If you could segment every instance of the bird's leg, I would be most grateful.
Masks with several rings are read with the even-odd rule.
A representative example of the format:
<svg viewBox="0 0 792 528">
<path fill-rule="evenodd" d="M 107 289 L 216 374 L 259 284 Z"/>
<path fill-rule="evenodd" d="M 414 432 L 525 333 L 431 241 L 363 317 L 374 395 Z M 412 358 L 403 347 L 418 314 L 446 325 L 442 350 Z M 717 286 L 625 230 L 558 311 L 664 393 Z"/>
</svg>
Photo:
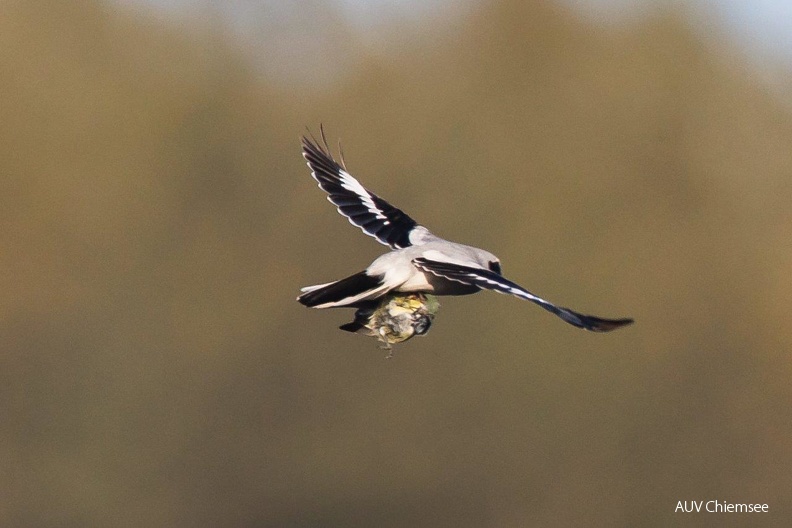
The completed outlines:
<svg viewBox="0 0 792 528">
<path fill-rule="evenodd" d="M 390 359 L 393 355 L 394 350 L 391 344 L 387 342 L 382 342 L 381 346 L 379 348 L 382 350 L 386 350 L 387 352 L 386 359 Z"/>
<path fill-rule="evenodd" d="M 378 331 L 379 335 L 378 337 L 381 343 L 380 349 L 389 351 L 387 355 L 386 354 L 386 359 L 390 359 L 393 355 L 393 348 L 386 336 L 386 327 L 381 327 Z"/>
</svg>

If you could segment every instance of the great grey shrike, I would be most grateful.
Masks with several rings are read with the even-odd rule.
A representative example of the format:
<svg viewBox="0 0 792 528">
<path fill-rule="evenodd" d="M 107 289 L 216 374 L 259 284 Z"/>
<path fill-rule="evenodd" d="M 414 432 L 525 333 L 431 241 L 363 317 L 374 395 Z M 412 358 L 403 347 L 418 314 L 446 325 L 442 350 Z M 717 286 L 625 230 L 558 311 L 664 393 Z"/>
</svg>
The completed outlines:
<svg viewBox="0 0 792 528">
<path fill-rule="evenodd" d="M 322 129 L 322 143 L 306 137 L 302 138 L 303 155 L 319 187 L 328 194 L 328 199 L 349 222 L 392 249 L 373 261 L 365 270 L 338 281 L 302 288 L 298 301 L 307 307 L 318 308 L 351 307 L 366 310 L 377 304 L 386 295 L 398 293 L 425 293 L 435 295 L 467 295 L 485 289 L 512 295 L 536 304 L 574 326 L 596 332 L 607 332 L 632 323 L 630 318 L 608 319 L 583 314 L 554 304 L 535 295 L 524 288 L 502 276 L 500 261 L 495 255 L 482 249 L 448 241 L 435 235 L 403 212 L 367 189 L 346 170 L 342 155 L 340 164 L 333 159 Z M 340 327 L 351 332 L 359 328 L 354 322 Z"/>
</svg>

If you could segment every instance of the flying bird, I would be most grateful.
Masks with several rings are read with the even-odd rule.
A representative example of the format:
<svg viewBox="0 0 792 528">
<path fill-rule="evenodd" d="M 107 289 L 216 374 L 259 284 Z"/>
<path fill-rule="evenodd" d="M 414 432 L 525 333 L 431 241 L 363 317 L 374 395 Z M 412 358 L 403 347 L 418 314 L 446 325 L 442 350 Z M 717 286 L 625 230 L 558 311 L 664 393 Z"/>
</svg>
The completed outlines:
<svg viewBox="0 0 792 528">
<path fill-rule="evenodd" d="M 350 307 L 366 310 L 387 295 L 417 293 L 437 295 L 461 295 L 472 294 L 484 289 L 512 295 L 536 304 L 574 326 L 596 332 L 608 332 L 632 323 L 631 318 L 609 319 L 582 314 L 567 308 L 558 306 L 536 295 L 502 276 L 500 260 L 493 254 L 482 249 L 448 241 L 435 235 L 408 215 L 367 189 L 347 171 L 342 152 L 339 164 L 331 155 L 323 129 L 321 129 L 322 144 L 314 138 L 302 137 L 303 155 L 319 187 L 328 194 L 328 199 L 348 221 L 392 250 L 373 261 L 366 269 L 341 280 L 302 288 L 298 301 L 307 307 L 320 308 Z M 342 325 L 342 329 L 353 331 L 360 328 L 359 322 Z"/>
</svg>

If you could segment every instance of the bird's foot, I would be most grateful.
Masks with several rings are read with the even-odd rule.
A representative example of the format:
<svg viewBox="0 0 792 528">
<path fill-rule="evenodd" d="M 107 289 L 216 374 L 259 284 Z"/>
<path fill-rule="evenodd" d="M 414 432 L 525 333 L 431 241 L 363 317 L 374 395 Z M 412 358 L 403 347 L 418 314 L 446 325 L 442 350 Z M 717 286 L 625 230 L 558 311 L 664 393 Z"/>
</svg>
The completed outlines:
<svg viewBox="0 0 792 528">
<path fill-rule="evenodd" d="M 386 359 L 390 359 L 393 355 L 393 348 L 386 334 L 388 330 L 384 327 L 380 327 L 378 331 L 378 338 L 381 344 L 379 348 L 387 351 Z"/>
</svg>

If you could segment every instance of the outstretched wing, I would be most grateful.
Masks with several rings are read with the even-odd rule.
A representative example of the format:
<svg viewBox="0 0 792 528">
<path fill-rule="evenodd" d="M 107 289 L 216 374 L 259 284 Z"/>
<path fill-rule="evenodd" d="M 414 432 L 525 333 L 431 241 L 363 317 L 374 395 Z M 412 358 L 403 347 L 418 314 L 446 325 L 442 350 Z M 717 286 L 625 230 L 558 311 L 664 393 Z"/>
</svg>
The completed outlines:
<svg viewBox="0 0 792 528">
<path fill-rule="evenodd" d="M 567 308 L 557 306 L 532 294 L 532 293 L 492 271 L 450 263 L 434 261 L 424 258 L 417 258 L 412 261 L 419 269 L 437 276 L 465 284 L 506 294 L 510 294 L 535 303 L 558 316 L 569 324 L 588 330 L 598 332 L 607 332 L 632 323 L 633 319 L 605 319 L 578 313 Z"/>
<path fill-rule="evenodd" d="M 340 165 L 332 158 L 322 129 L 323 145 L 306 137 L 302 138 L 303 155 L 306 160 L 314 178 L 318 183 L 320 188 L 328 194 L 328 200 L 336 206 L 340 214 L 348 218 L 351 224 L 359 227 L 367 234 L 375 238 L 381 243 L 395 249 L 406 248 L 416 242 L 410 240 L 410 235 L 418 225 L 416 221 L 400 210 L 366 189 Z"/>
</svg>

